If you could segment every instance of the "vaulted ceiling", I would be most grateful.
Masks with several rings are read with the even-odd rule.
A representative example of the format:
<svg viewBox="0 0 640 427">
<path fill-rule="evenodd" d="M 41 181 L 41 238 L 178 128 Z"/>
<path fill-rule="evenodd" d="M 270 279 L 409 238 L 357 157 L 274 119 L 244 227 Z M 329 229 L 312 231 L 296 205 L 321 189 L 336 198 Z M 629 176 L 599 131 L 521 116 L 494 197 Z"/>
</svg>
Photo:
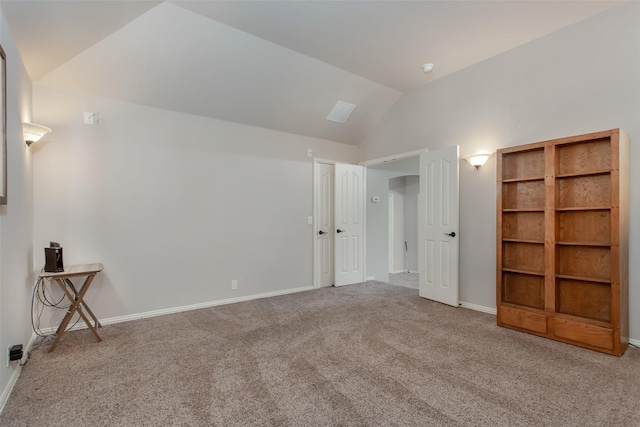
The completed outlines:
<svg viewBox="0 0 640 427">
<path fill-rule="evenodd" d="M 49 1 L 0 0 L 1 7 L 30 76 L 35 83 L 77 92 L 357 145 L 370 132 L 403 93 L 606 10 L 622 2 L 614 1 L 201 1 L 154 1 L 148 0 L 108 1 Z M 338 124 L 324 119 L 338 99 L 358 105 L 346 124 Z M 426 75 L 420 67 L 425 63 L 434 63 L 434 70 Z"/>
</svg>

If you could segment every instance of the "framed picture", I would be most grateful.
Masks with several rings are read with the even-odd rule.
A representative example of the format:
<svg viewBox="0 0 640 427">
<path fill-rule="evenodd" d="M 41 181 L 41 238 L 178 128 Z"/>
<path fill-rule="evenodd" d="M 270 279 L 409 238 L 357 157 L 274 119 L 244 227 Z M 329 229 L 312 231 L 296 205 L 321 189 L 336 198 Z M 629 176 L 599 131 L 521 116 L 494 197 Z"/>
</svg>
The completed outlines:
<svg viewBox="0 0 640 427">
<path fill-rule="evenodd" d="M 6 54 L 0 45 L 0 58 L 1 62 L 0 67 L 0 136 L 1 140 L 0 155 L 0 205 L 7 205 L 7 105 L 6 82 Z"/>
</svg>

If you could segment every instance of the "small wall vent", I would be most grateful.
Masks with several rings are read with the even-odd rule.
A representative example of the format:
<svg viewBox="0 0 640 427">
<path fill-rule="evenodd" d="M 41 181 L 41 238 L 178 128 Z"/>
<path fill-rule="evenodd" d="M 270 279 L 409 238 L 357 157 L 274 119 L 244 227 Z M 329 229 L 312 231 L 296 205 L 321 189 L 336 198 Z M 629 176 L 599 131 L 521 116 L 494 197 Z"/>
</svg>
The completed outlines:
<svg viewBox="0 0 640 427">
<path fill-rule="evenodd" d="M 348 118 L 353 111 L 356 107 L 356 105 L 345 102 L 338 100 L 335 105 L 327 117 L 327 120 L 339 123 L 345 123 Z"/>
</svg>

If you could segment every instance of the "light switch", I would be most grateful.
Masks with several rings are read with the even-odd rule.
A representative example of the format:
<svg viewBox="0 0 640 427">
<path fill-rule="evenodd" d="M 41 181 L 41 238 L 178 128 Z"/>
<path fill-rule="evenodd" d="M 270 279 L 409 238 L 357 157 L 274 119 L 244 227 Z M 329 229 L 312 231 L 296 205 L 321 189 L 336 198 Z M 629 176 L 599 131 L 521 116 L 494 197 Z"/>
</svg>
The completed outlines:
<svg viewBox="0 0 640 427">
<path fill-rule="evenodd" d="M 84 124 L 90 125 L 94 125 L 95 123 L 95 113 L 91 112 L 84 112 Z"/>
</svg>

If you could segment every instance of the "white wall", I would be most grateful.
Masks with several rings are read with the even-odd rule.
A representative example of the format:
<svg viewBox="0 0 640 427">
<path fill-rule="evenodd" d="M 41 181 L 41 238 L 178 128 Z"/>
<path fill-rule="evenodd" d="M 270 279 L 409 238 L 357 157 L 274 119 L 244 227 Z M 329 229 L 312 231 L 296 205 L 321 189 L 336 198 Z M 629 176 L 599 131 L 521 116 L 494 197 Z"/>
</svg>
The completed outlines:
<svg viewBox="0 0 640 427">
<path fill-rule="evenodd" d="M 404 216 L 405 194 L 405 176 L 390 178 L 389 183 L 388 196 L 393 196 L 394 205 L 392 210 L 390 206 L 389 213 L 393 212 L 393 217 L 388 220 L 388 227 L 393 229 L 393 242 L 389 242 L 389 256 L 393 262 L 390 269 L 389 273 L 403 272 L 405 262 L 404 249 Z"/>
<path fill-rule="evenodd" d="M 393 260 L 393 267 L 390 272 L 395 273 L 410 271 L 416 273 L 418 269 L 417 262 L 417 244 L 418 238 L 417 221 L 417 217 L 419 186 L 419 176 L 411 175 L 406 176 L 401 176 L 389 179 L 389 194 L 393 194 L 395 201 L 395 213 L 394 224 L 390 223 L 390 227 L 394 225 L 394 231 L 393 235 L 395 240 L 391 246 L 393 251 L 393 256 L 389 255 Z"/>
<path fill-rule="evenodd" d="M 54 129 L 34 158 L 34 233 L 36 265 L 43 265 L 43 249 L 51 239 L 63 244 L 65 265 L 101 261 L 105 267 L 104 273 L 97 276 L 88 295 L 88 301 L 96 315 L 102 319 L 237 297 L 312 286 L 312 225 L 307 225 L 307 217 L 312 216 L 313 158 L 307 156 L 307 148 L 312 148 L 316 157 L 347 162 L 356 161 L 357 147 L 106 99 L 68 93 L 39 85 L 34 85 L 34 107 L 39 119 Z M 101 122 L 93 126 L 82 124 L 84 111 L 100 113 Z M 231 291 L 231 279 L 239 280 L 239 290 Z M 59 314 L 47 320 L 50 324 L 60 320 Z"/>
<path fill-rule="evenodd" d="M 604 13 L 539 39 L 441 79 L 403 96 L 370 136 L 360 146 L 360 160 L 373 159 L 426 147 L 433 150 L 459 144 L 462 156 L 486 149 L 494 150 L 498 148 L 620 127 L 629 133 L 631 140 L 631 164 L 640 164 L 640 77 L 640 3 L 629 2 Z M 496 163 L 493 155 L 487 164 L 477 171 L 462 161 L 460 171 L 460 300 L 467 302 L 495 308 L 495 237 Z M 640 339 L 640 266 L 634 260 L 640 259 L 640 193 L 636 191 L 630 194 L 630 307 L 631 338 Z M 631 189 L 640 186 L 640 168 L 631 169 Z"/>
<path fill-rule="evenodd" d="M 403 232 L 407 243 L 408 250 L 406 256 L 408 260 L 407 264 L 411 272 L 418 272 L 417 256 L 418 230 L 418 212 L 419 180 L 419 176 L 412 175 L 405 177 L 404 221 L 404 228 Z"/>
<path fill-rule="evenodd" d="M 414 157 L 406 159 L 397 160 L 367 168 L 366 233 L 366 255 L 367 259 L 366 270 L 366 277 L 385 282 L 389 282 L 388 270 L 389 262 L 388 221 L 388 206 L 389 180 L 396 177 L 411 175 L 419 173 L 419 157 Z M 371 199 L 375 196 L 380 197 L 380 203 L 372 203 Z"/>
<path fill-rule="evenodd" d="M 26 347 L 31 336 L 30 313 L 30 296 L 34 278 L 32 252 L 32 217 L 33 213 L 32 194 L 32 172 L 31 151 L 26 146 L 23 140 L 21 122 L 31 120 L 31 83 L 17 51 L 3 14 L 0 9 L 0 42 L 6 54 L 7 78 L 7 124 L 8 204 L 0 208 L 0 408 L 4 405 L 12 383 L 16 380 L 19 370 L 16 362 L 7 367 L 7 349 L 9 345 L 22 344 Z"/>
</svg>

